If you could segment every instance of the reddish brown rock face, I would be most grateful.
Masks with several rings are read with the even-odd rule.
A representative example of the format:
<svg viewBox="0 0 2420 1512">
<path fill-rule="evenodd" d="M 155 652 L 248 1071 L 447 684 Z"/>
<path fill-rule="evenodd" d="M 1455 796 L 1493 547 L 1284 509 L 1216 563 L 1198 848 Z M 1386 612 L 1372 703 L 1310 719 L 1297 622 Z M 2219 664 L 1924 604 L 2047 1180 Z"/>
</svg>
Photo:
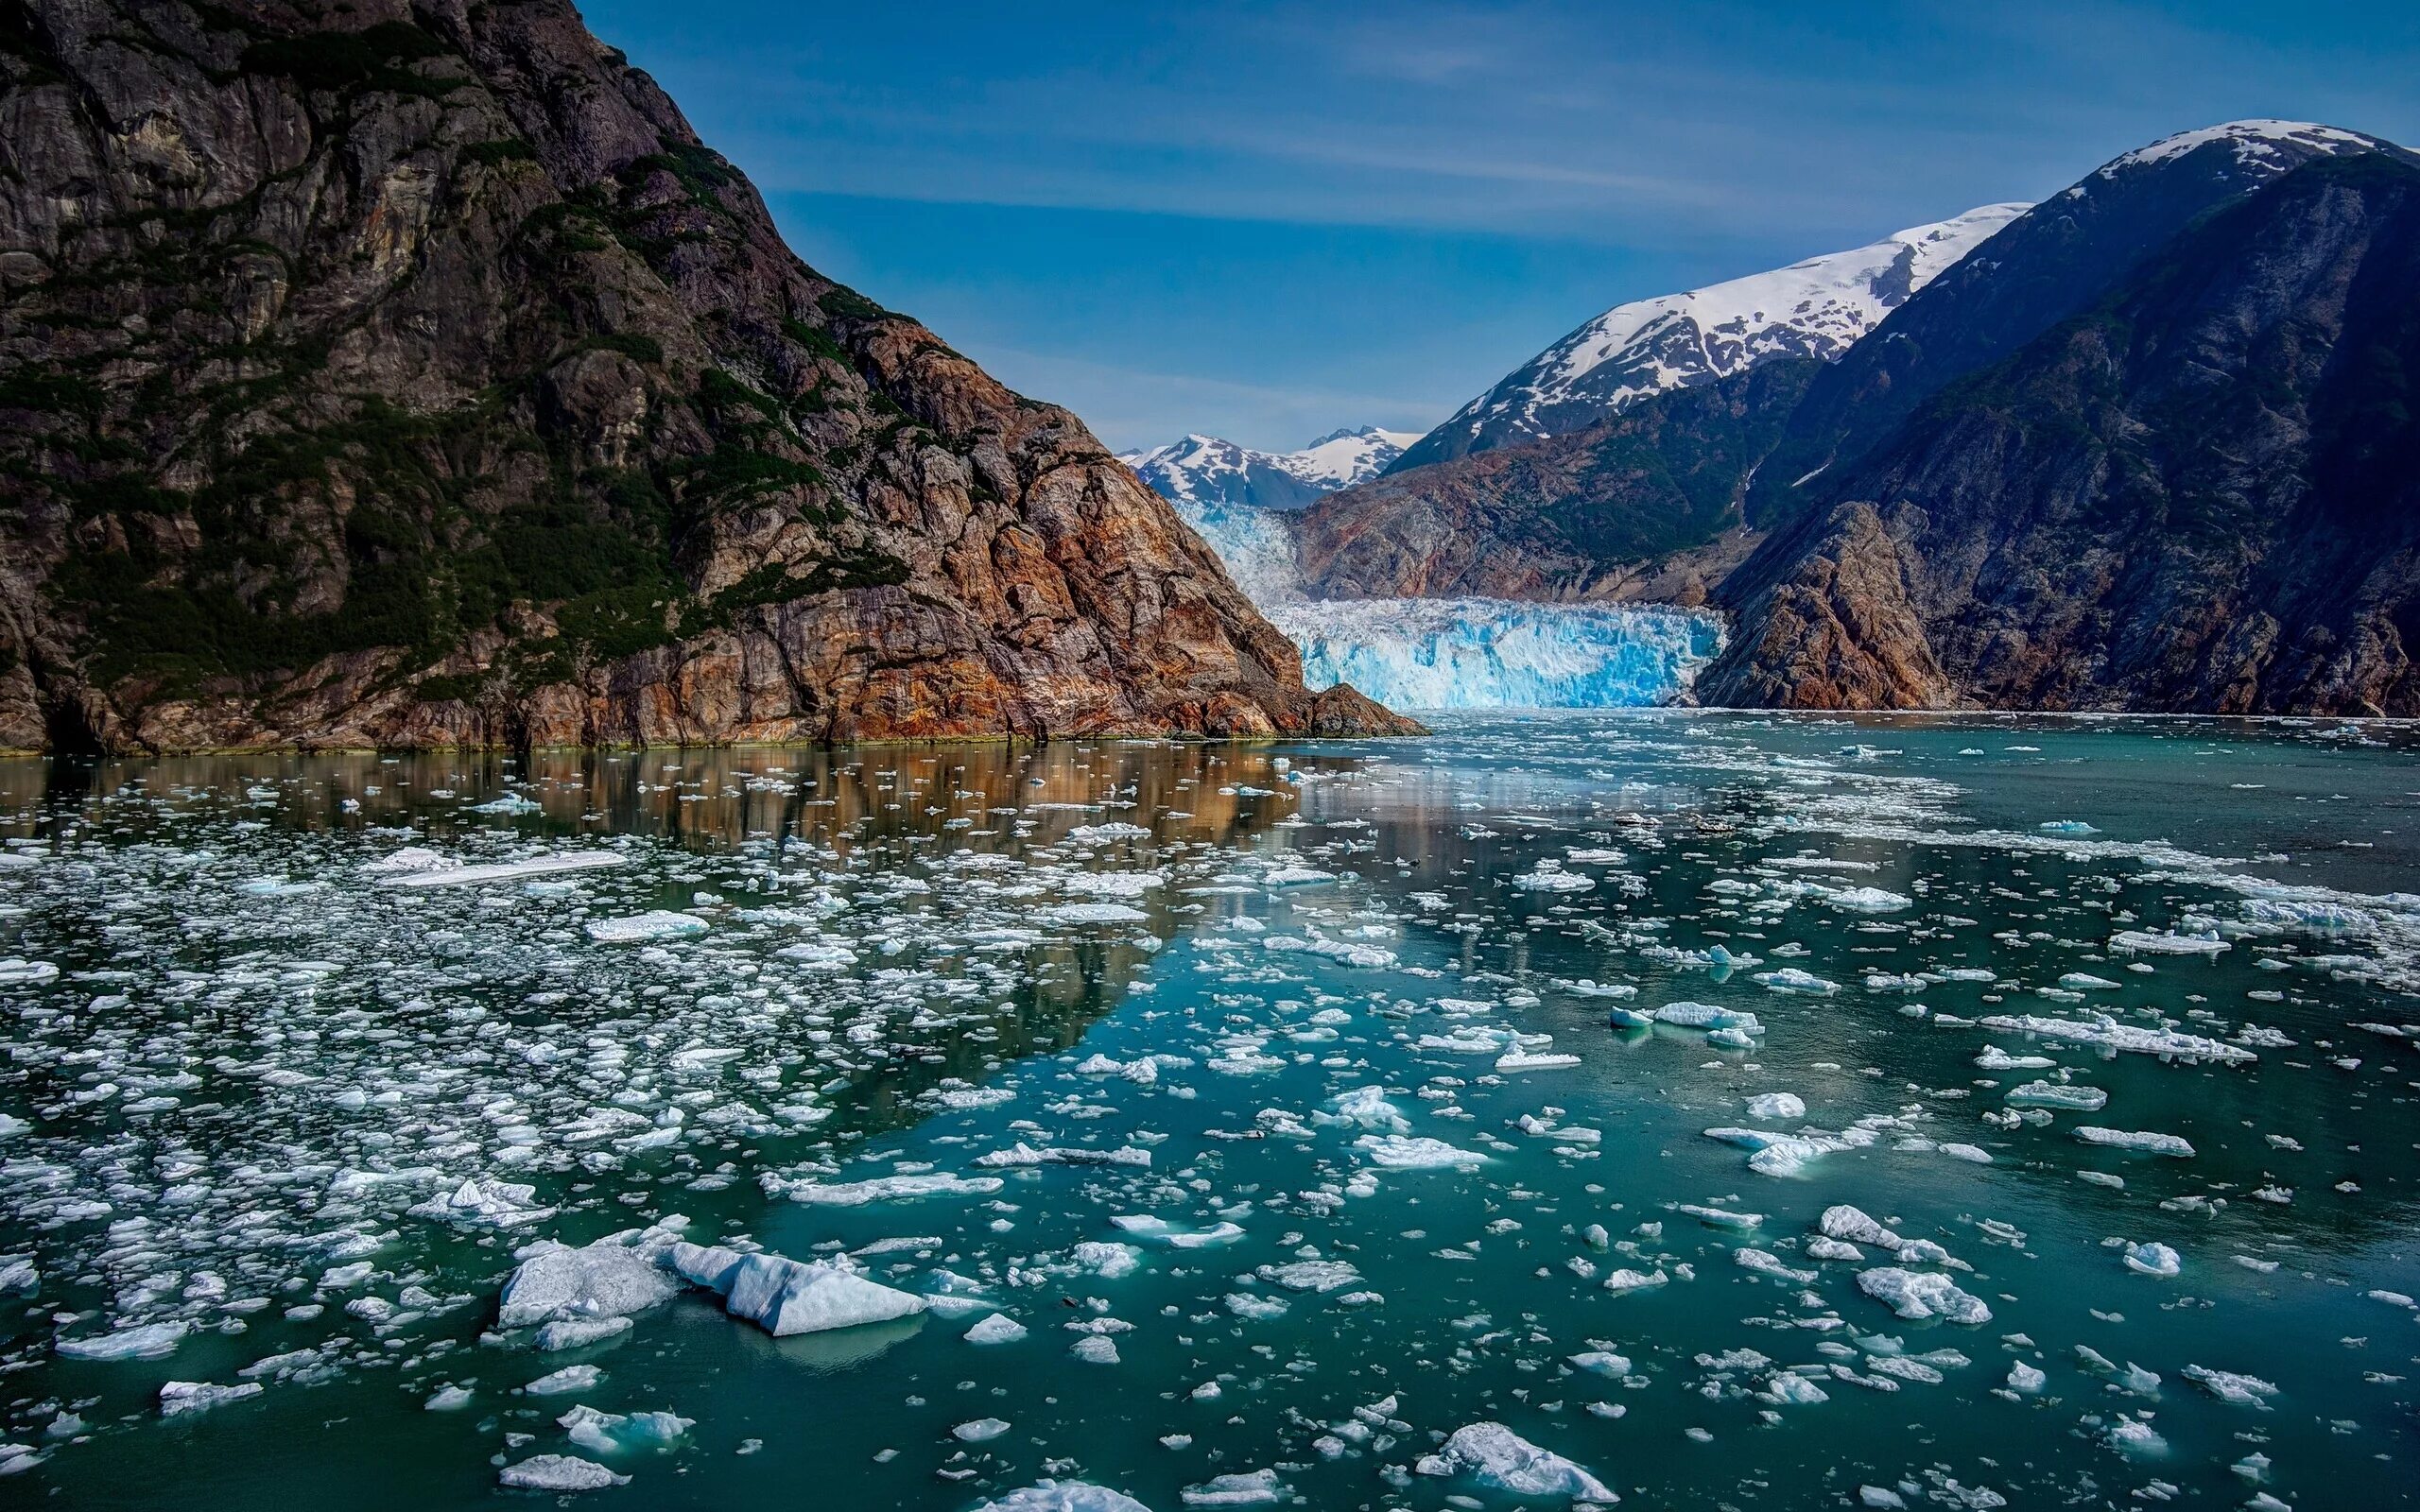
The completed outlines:
<svg viewBox="0 0 2420 1512">
<path fill-rule="evenodd" d="M 645 744 L 1080 734 L 1357 734 L 1417 729 L 1349 692 L 1308 694 L 1293 646 L 1262 619 L 1199 540 L 1069 413 L 1013 394 L 923 328 L 821 278 L 786 251 L 752 187 L 698 139 L 655 84 L 588 34 L 568 4 L 364 0 L 341 15 L 255 1 L 196 13 L 172 0 L 41 0 L 0 62 L 0 746 L 169 749 L 264 745 Z"/>
</svg>

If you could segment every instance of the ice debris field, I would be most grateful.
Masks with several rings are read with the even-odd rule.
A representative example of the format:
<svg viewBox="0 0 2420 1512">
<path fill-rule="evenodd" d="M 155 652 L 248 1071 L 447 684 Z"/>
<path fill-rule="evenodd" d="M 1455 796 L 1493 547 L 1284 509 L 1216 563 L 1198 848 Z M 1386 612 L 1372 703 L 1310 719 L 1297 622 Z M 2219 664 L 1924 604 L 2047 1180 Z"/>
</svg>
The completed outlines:
<svg viewBox="0 0 2420 1512">
<path fill-rule="evenodd" d="M 1157 744 L 411 758 L 250 756 L 135 764 L 0 764 L 0 1486 L 21 1504 L 480 1506 L 523 1500 L 1095 1512 L 1241 1506 L 2379 1506 L 2413 1498 L 2420 920 L 2411 736 L 2344 725 L 1571 714 L 1456 717 L 1432 740 L 1307 747 Z"/>
</svg>

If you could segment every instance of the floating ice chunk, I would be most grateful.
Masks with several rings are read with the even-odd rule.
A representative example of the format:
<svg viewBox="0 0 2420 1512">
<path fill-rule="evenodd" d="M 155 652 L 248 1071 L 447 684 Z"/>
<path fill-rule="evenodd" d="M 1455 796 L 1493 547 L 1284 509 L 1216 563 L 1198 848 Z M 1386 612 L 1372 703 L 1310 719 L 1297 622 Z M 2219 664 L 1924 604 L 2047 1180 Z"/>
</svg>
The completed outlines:
<svg viewBox="0 0 2420 1512">
<path fill-rule="evenodd" d="M 966 1342 L 978 1345 L 993 1345 L 1017 1342 L 1028 1336 L 1028 1329 L 1001 1314 L 994 1313 L 970 1328 L 963 1336 Z"/>
<path fill-rule="evenodd" d="M 576 1456 L 548 1453 L 537 1455 L 501 1469 L 498 1484 L 510 1488 L 557 1492 L 576 1492 L 596 1490 L 628 1484 L 631 1477 L 614 1472 L 603 1465 Z"/>
<path fill-rule="evenodd" d="M 2066 837 L 2083 837 L 2100 833 L 2096 826 L 2078 820 L 2054 820 L 2042 822 L 2037 827 L 2039 831 L 2045 833 Z"/>
<path fill-rule="evenodd" d="M 1734 1261 L 1740 1268 L 1800 1284 L 1810 1283 L 1818 1279 L 1816 1272 L 1789 1267 L 1772 1252 L 1753 1247 L 1743 1247 L 1733 1252 Z"/>
<path fill-rule="evenodd" d="M 2193 1146 L 2182 1137 L 2159 1132 L 2129 1131 L 2084 1125 L 2074 1129 L 2075 1137 L 2082 1142 L 2098 1146 L 2126 1149 L 2172 1158 L 2192 1158 L 2195 1153 Z"/>
<path fill-rule="evenodd" d="M 2008 1388 L 2025 1395 L 2038 1394 L 2048 1382 L 2047 1373 L 2022 1361 L 2012 1362 L 2007 1378 Z"/>
<path fill-rule="evenodd" d="M 499 1298 L 498 1320 L 500 1327 L 515 1328 L 550 1323 L 623 1319 L 667 1300 L 679 1291 L 679 1285 L 657 1263 L 664 1236 L 660 1229 L 617 1234 L 577 1248 L 552 1244 L 527 1253 L 506 1284 Z"/>
<path fill-rule="evenodd" d="M 2006 1093 L 2006 1101 L 2012 1105 L 2037 1107 L 2075 1111 L 2098 1111 L 2106 1105 L 2109 1096 L 2105 1091 L 2088 1086 L 2054 1083 L 2037 1080 L 2016 1087 Z"/>
<path fill-rule="evenodd" d="M 1763 1214 L 1743 1212 L 1695 1204 L 1680 1204 L 1676 1211 L 1698 1219 L 1710 1227 L 1735 1231 L 1741 1231 L 1760 1227 L 1763 1221 Z"/>
<path fill-rule="evenodd" d="M 742 1252 L 720 1246 L 703 1246 L 685 1242 L 671 1245 L 662 1258 L 662 1263 L 689 1282 L 720 1293 L 728 1294 L 740 1263 L 746 1257 Z"/>
<path fill-rule="evenodd" d="M 2108 1445 L 2118 1452 L 2155 1454 L 2165 1452 L 2168 1447 L 2166 1440 L 2146 1422 L 2136 1418 L 2120 1417 L 2114 1421 L 2104 1436 Z"/>
<path fill-rule="evenodd" d="M 623 919 L 592 920 L 584 927 L 591 939 L 606 943 L 622 943 L 653 940 L 702 933 L 709 927 L 706 920 L 690 914 L 660 910 Z"/>
<path fill-rule="evenodd" d="M 1667 1004 L 1656 1009 L 1653 1016 L 1656 1022 L 1685 1028 L 1701 1029 L 1740 1029 L 1752 1034 L 1761 1034 L 1764 1029 L 1754 1013 L 1703 1003 L 1681 1001 Z"/>
<path fill-rule="evenodd" d="M 1603 1289 L 1618 1293 L 1655 1287 L 1667 1284 L 1670 1278 L 1661 1270 L 1646 1273 L 1628 1268 L 1618 1268 L 1608 1274 L 1602 1283 Z"/>
<path fill-rule="evenodd" d="M 1858 1273 L 1858 1283 L 1865 1294 L 1892 1307 L 1902 1318 L 1920 1320 L 1937 1315 L 1961 1324 L 1979 1325 L 1991 1321 L 1991 1312 L 1981 1300 L 1959 1288 L 1948 1277 L 1934 1273 L 1918 1273 L 1896 1267 L 1878 1267 Z"/>
<path fill-rule="evenodd" d="M 585 1405 L 577 1405 L 557 1419 L 575 1445 L 595 1452 L 609 1453 L 634 1448 L 666 1449 L 679 1441 L 696 1422 L 669 1412 L 656 1411 L 612 1415 Z"/>
<path fill-rule="evenodd" d="M 1487 1162 L 1490 1157 L 1460 1148 L 1431 1138 L 1374 1134 L 1361 1136 L 1353 1143 L 1371 1163 L 1392 1169 L 1414 1170 L 1457 1167 L 1466 1168 Z"/>
<path fill-rule="evenodd" d="M 1312 1113 L 1313 1123 L 1341 1125 L 1387 1133 L 1408 1133 L 1410 1125 L 1399 1108 L 1388 1099 L 1382 1088 L 1364 1085 L 1340 1095 L 1330 1101 L 1331 1111 Z"/>
<path fill-rule="evenodd" d="M 1221 1474 L 1200 1486 L 1188 1486 L 1182 1490 L 1181 1498 L 1187 1506 L 1243 1506 L 1270 1504 L 1283 1500 L 1287 1493 L 1279 1482 L 1274 1468 L 1252 1472 Z"/>
<path fill-rule="evenodd" d="M 1245 1229 L 1227 1220 L 1200 1229 L 1184 1228 L 1152 1215 L 1118 1215 L 1110 1219 L 1113 1224 L 1125 1231 L 1181 1249 L 1206 1248 L 1229 1245 L 1244 1237 Z"/>
<path fill-rule="evenodd" d="M 2118 988 L 2119 983 L 2085 972 L 2066 972 L 2057 979 L 2059 986 L 2073 990 L 2113 990 Z"/>
<path fill-rule="evenodd" d="M 1151 1512 L 1144 1504 L 1117 1491 L 1084 1482 L 1046 1480 L 977 1505 L 971 1512 Z"/>
<path fill-rule="evenodd" d="M 1100 1365 L 1115 1365 L 1121 1362 L 1119 1353 L 1113 1339 L 1104 1334 L 1086 1334 L 1077 1339 L 1070 1347 L 1069 1353 L 1075 1358 L 1086 1364 Z"/>
<path fill-rule="evenodd" d="M 2187 935 L 2125 929 L 2112 936 L 2108 944 L 2111 950 L 2122 953 L 2172 954 L 2205 954 L 2214 956 L 2232 949 L 2232 944 L 2212 931 Z"/>
<path fill-rule="evenodd" d="M 1834 1240 L 1874 1246 L 1895 1253 L 1906 1246 L 1907 1241 L 1854 1206 L 1842 1204 L 1827 1208 L 1819 1219 L 1819 1228 L 1823 1234 Z"/>
<path fill-rule="evenodd" d="M 2170 1246 L 2154 1242 L 2127 1245 L 2124 1254 L 2124 1262 L 2128 1268 L 2138 1273 L 2160 1278 L 2173 1278 L 2181 1272 L 2181 1261 L 2177 1252 Z"/>
<path fill-rule="evenodd" d="M 1521 1497 L 1549 1497 L 1608 1504 L 1618 1499 L 1611 1488 L 1577 1463 L 1523 1439 L 1499 1422 L 1479 1422 L 1456 1430 L 1438 1453 L 1422 1457 L 1414 1467 L 1418 1473 L 1432 1476 L 1469 1475 L 1477 1484 Z"/>
<path fill-rule="evenodd" d="M 1575 1368 L 1595 1374 L 1614 1378 L 1624 1377 L 1631 1373 L 1633 1363 L 1628 1357 L 1603 1350 L 1592 1350 L 1568 1356 L 1569 1362 Z"/>
<path fill-rule="evenodd" d="M 1570 1054 L 1514 1051 L 1500 1056 L 1495 1063 L 1495 1071 L 1506 1074 L 1529 1071 L 1566 1069 L 1580 1065 L 1582 1057 Z"/>
<path fill-rule="evenodd" d="M 549 1396 L 589 1391 L 596 1385 L 602 1375 L 600 1368 L 593 1365 L 574 1365 L 553 1371 L 528 1382 L 524 1387 L 525 1392 L 533 1396 Z"/>
<path fill-rule="evenodd" d="M 1056 904 L 1046 912 L 1052 921 L 1067 924 L 1109 924 L 1148 922 L 1150 917 L 1147 912 L 1128 904 L 1107 902 L 1085 902 Z"/>
<path fill-rule="evenodd" d="M 2266 1409 L 2269 1399 L 2279 1394 L 2280 1388 L 2272 1383 L 2248 1375 L 2218 1370 L 2197 1365 L 2187 1365 L 2181 1373 L 2226 1403 Z"/>
<path fill-rule="evenodd" d="M 979 1443 L 1000 1436 L 1010 1431 L 1011 1425 L 1005 1420 L 994 1418 L 985 1418 L 959 1424 L 952 1431 L 953 1436 L 962 1442 Z"/>
<path fill-rule="evenodd" d="M 1352 1264 L 1337 1261 L 1299 1261 L 1277 1264 L 1262 1264 L 1255 1272 L 1261 1280 L 1296 1292 L 1327 1293 L 1357 1283 L 1362 1278 Z"/>
<path fill-rule="evenodd" d="M 1872 914 L 1900 911 L 1912 906 L 1912 900 L 1902 894 L 1870 886 L 1853 888 L 1830 892 L 1822 900 L 1829 906 L 1846 911 Z"/>
<path fill-rule="evenodd" d="M 1262 874 L 1259 880 L 1267 886 L 1299 886 L 1336 881 L 1336 873 L 1301 865 L 1291 865 L 1272 868 Z"/>
<path fill-rule="evenodd" d="M 1150 1151 L 1138 1146 L 1098 1147 L 1047 1147 L 1036 1148 L 1019 1142 L 1007 1150 L 990 1152 L 977 1158 L 973 1163 L 985 1168 L 1023 1168 L 1055 1164 L 1148 1167 L 1151 1162 Z"/>
<path fill-rule="evenodd" d="M 826 1183 L 811 1179 L 790 1179 L 768 1173 L 759 1178 L 768 1194 L 784 1196 L 793 1202 L 821 1206 L 857 1207 L 880 1201 L 902 1200 L 936 1196 L 984 1195 L 998 1192 L 1004 1182 L 997 1177 L 964 1177 L 945 1173 L 923 1173 L 878 1177 L 852 1183 Z"/>
<path fill-rule="evenodd" d="M 233 1385 L 172 1381 L 163 1383 L 159 1393 L 159 1404 L 162 1417 L 172 1417 L 207 1410 L 233 1401 L 262 1395 L 265 1387 L 255 1381 Z"/>
<path fill-rule="evenodd" d="M 1511 878 L 1509 885 L 1518 890 L 1547 892 L 1575 893 L 1593 889 L 1597 885 L 1595 879 L 1564 870 L 1561 862 L 1551 859 L 1542 859 L 1532 871 Z"/>
<path fill-rule="evenodd" d="M 928 1304 L 921 1297 L 874 1282 L 830 1260 L 804 1263 L 775 1255 L 758 1253 L 745 1256 L 732 1274 L 726 1306 L 731 1314 L 754 1322 L 777 1336 L 840 1329 L 894 1319 L 924 1312 Z"/>
<path fill-rule="evenodd" d="M 58 1340 L 53 1348 L 62 1357 L 90 1361 L 114 1361 L 164 1358 L 173 1353 L 188 1331 L 186 1322 L 173 1320 L 132 1326 L 105 1334 Z"/>
<path fill-rule="evenodd" d="M 1806 1104 L 1797 1094 L 1786 1092 L 1772 1092 L 1755 1095 L 1747 1100 L 1748 1116 L 1760 1119 L 1791 1120 L 1803 1118 L 1806 1113 Z"/>
<path fill-rule="evenodd" d="M 557 1211 L 553 1207 L 533 1205 L 534 1186 L 478 1177 L 466 1179 L 448 1193 L 407 1209 L 411 1216 L 436 1219 L 465 1228 L 511 1228 L 541 1221 Z"/>
<path fill-rule="evenodd" d="M 1783 968 L 1772 971 L 1754 973 L 1751 979 L 1772 990 L 1789 993 L 1822 996 L 1836 993 L 1839 989 L 1838 984 L 1819 977 L 1798 968 Z"/>
<path fill-rule="evenodd" d="M 1076 1245 L 1070 1253 L 1075 1266 L 1108 1280 L 1116 1280 L 1134 1273 L 1141 1266 L 1141 1252 L 1132 1246 L 1097 1241 L 1084 1241 Z"/>
<path fill-rule="evenodd" d="M 431 1395 L 424 1403 L 424 1410 L 435 1412 L 458 1411 L 469 1406 L 475 1397 L 471 1390 L 458 1384 L 448 1384 Z"/>
<path fill-rule="evenodd" d="M 478 866 L 457 866 L 440 856 L 434 863 L 422 859 L 435 853 L 410 848 L 392 853 L 383 865 L 374 863 L 364 870 L 387 872 L 386 885 L 412 888 L 449 887 L 514 880 L 565 872 L 618 867 L 625 864 L 626 857 L 615 851 L 588 851 L 533 857 L 514 862 Z"/>
<path fill-rule="evenodd" d="M 55 963 L 14 957 L 0 958 L 0 986 L 22 985 L 51 980 L 60 973 Z"/>
<path fill-rule="evenodd" d="M 2065 1020 L 2031 1015 L 1990 1016 L 1979 1021 L 1986 1028 L 2022 1032 L 2081 1044 L 2099 1045 L 2120 1051 L 2232 1062 L 2256 1061 L 2256 1054 L 2239 1046 L 2177 1031 L 2146 1028 L 2121 1023 L 2104 1013 L 2089 1021 Z"/>
</svg>

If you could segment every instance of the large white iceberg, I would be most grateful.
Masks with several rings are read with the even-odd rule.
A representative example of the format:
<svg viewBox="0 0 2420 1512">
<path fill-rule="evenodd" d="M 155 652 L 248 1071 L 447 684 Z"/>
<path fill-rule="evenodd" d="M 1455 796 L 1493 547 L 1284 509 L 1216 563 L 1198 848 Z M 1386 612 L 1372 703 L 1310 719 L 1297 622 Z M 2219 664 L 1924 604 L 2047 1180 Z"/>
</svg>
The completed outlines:
<svg viewBox="0 0 2420 1512">
<path fill-rule="evenodd" d="M 1615 1492 L 1582 1466 L 1523 1439 L 1499 1422 L 1479 1422 L 1456 1431 L 1437 1454 L 1423 1457 L 1414 1468 L 1422 1474 L 1439 1476 L 1467 1473 L 1480 1485 L 1522 1497 L 1556 1497 L 1607 1504 L 1618 1500 Z"/>
</svg>

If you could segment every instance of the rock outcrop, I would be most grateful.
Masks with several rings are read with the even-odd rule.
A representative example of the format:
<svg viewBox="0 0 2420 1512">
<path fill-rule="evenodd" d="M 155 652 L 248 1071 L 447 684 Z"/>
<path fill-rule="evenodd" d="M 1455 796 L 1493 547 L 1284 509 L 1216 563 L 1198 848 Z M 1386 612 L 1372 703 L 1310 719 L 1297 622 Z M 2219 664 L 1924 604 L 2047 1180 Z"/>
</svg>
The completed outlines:
<svg viewBox="0 0 2420 1512">
<path fill-rule="evenodd" d="M 1101 733 L 1371 733 L 1415 729 L 1347 690 L 1307 694 L 1293 646 L 1260 617 L 1197 538 L 1065 411 L 1015 395 L 922 327 L 815 273 L 787 251 L 752 187 L 698 138 L 655 83 L 589 34 L 566 1 L 34 0 L 0 10 L 0 747 L 141 750 L 227 747 L 711 742 Z"/>
<path fill-rule="evenodd" d="M 1988 707 L 2420 715 L 2420 424 L 2411 380 L 2420 370 L 2420 163 L 2395 152 L 2309 161 L 2196 224 L 2126 274 L 2092 308 L 1939 394 L 1828 485 L 1833 501 L 1773 535 L 1720 590 L 1739 628 L 1699 686 L 1707 701 L 1846 708 Z"/>
</svg>

